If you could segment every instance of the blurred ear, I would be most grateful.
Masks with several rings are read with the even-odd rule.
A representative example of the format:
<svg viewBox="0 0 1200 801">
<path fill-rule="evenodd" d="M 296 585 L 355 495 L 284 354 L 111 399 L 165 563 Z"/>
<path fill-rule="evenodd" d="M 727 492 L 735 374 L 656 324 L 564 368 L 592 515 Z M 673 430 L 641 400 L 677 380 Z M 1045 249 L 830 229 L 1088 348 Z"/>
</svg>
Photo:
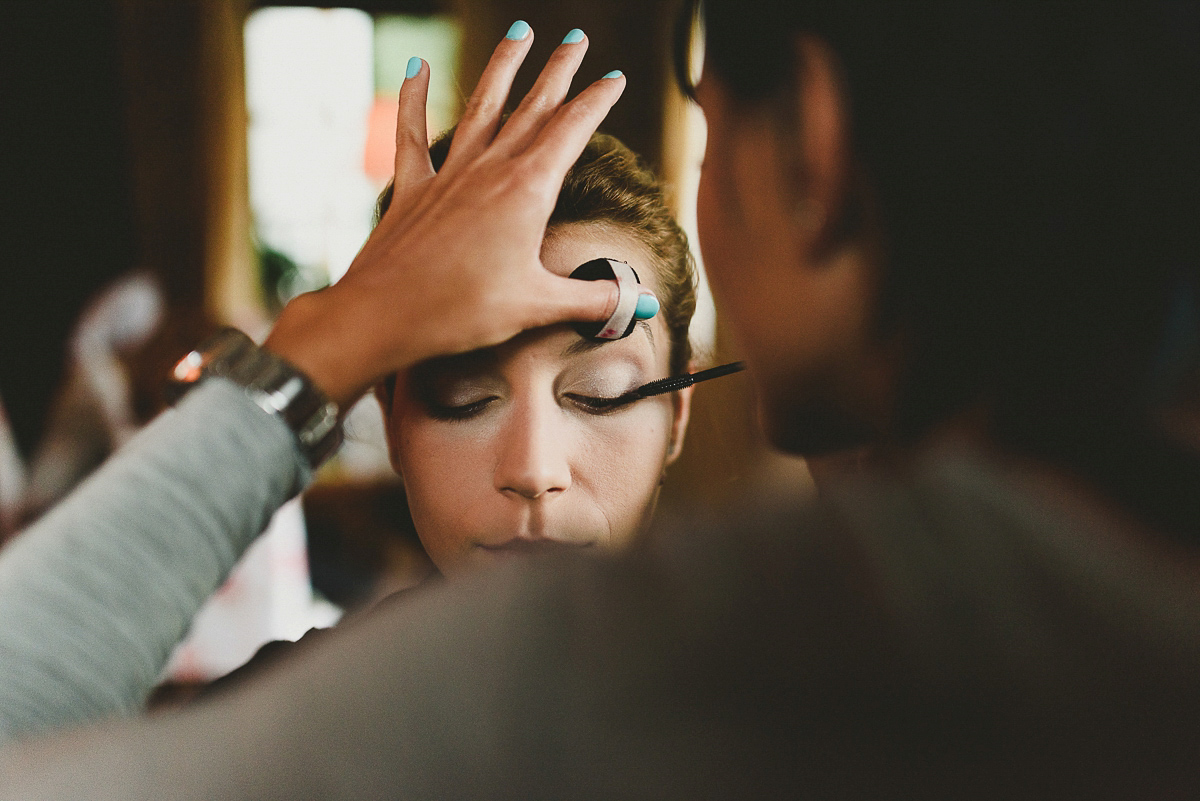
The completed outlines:
<svg viewBox="0 0 1200 801">
<path fill-rule="evenodd" d="M 394 471 L 403 478 L 398 455 L 398 445 L 392 423 L 392 406 L 394 399 L 395 383 L 398 379 L 394 376 L 390 376 L 374 386 L 374 395 L 381 408 L 388 446 L 389 460 Z"/>
<path fill-rule="evenodd" d="M 666 465 L 671 465 L 676 461 L 681 453 L 690 417 L 691 404 L 694 386 L 689 386 L 672 394 L 673 412 L 673 419 L 666 458 Z M 689 364 L 688 371 L 693 373 L 696 366 Z"/>
<path fill-rule="evenodd" d="M 850 137 L 849 104 L 837 56 L 825 42 L 808 34 L 797 37 L 794 50 L 796 80 L 774 100 L 742 104 L 717 74 L 707 70 L 696 90 L 708 122 L 708 151 L 702 177 L 712 190 L 700 194 L 721 205 L 708 210 L 709 228 L 731 231 L 725 241 L 710 235 L 705 246 L 717 246 L 719 260 L 730 264 L 741 263 L 740 275 L 772 286 L 797 264 L 805 266 L 822 265 L 836 239 L 855 173 Z M 766 265 L 750 275 L 756 258 Z"/>
<path fill-rule="evenodd" d="M 797 82 L 795 102 L 795 125 L 790 126 L 792 140 L 789 151 L 798 155 L 798 160 L 792 167 L 795 205 L 794 220 L 800 236 L 810 235 L 817 250 L 824 246 L 842 214 L 851 172 L 848 105 L 837 59 L 831 48 L 821 40 L 808 34 L 797 39 L 795 50 Z"/>
</svg>

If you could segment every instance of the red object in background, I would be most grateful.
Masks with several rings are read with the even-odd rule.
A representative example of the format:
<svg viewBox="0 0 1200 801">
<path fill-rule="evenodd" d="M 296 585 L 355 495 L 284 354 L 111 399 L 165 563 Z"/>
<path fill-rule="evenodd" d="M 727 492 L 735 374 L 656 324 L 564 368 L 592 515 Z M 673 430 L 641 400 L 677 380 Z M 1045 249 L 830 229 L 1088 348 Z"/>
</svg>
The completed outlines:
<svg viewBox="0 0 1200 801">
<path fill-rule="evenodd" d="M 381 189 L 392 178 L 394 171 L 396 119 L 398 108 L 397 96 L 389 94 L 376 97 L 369 114 L 366 146 L 364 154 L 364 170 L 368 177 Z"/>
</svg>

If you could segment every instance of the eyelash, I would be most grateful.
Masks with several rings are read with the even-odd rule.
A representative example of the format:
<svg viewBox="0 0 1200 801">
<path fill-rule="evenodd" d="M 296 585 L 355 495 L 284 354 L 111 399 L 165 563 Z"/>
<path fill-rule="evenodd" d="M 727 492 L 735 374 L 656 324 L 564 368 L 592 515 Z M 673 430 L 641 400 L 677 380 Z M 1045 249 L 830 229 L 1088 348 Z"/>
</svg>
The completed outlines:
<svg viewBox="0 0 1200 801">
<path fill-rule="evenodd" d="M 487 397 L 463 406 L 450 406 L 429 402 L 427 406 L 429 416 L 437 420 L 452 421 L 462 421 L 470 419 L 480 413 L 490 403 L 497 398 Z"/>
<path fill-rule="evenodd" d="M 572 394 L 565 396 L 587 413 L 597 416 L 608 415 L 627 407 L 627 404 L 613 405 L 614 397 L 598 397 Z"/>
<path fill-rule="evenodd" d="M 461 406 L 450 406 L 433 403 L 428 404 L 428 413 L 433 419 L 448 421 L 463 421 L 471 419 L 481 413 L 496 397 L 492 396 Z M 613 405 L 614 398 L 598 397 L 575 394 L 568 394 L 564 396 L 587 414 L 598 416 L 608 415 L 627 407 L 627 404 Z"/>
</svg>

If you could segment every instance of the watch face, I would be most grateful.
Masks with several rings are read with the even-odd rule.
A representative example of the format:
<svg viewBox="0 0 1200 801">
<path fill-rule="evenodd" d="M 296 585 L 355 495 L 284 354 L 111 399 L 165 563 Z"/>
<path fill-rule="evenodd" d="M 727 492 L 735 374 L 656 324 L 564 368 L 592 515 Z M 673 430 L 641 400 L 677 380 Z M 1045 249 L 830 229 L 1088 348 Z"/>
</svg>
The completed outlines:
<svg viewBox="0 0 1200 801">
<path fill-rule="evenodd" d="M 171 403 L 175 402 L 193 386 L 208 375 L 225 375 L 231 362 L 235 361 L 239 354 L 254 349 L 254 344 L 247 335 L 234 328 L 226 328 L 219 331 L 183 357 L 174 367 L 169 376 L 166 388 L 168 399 Z"/>
</svg>

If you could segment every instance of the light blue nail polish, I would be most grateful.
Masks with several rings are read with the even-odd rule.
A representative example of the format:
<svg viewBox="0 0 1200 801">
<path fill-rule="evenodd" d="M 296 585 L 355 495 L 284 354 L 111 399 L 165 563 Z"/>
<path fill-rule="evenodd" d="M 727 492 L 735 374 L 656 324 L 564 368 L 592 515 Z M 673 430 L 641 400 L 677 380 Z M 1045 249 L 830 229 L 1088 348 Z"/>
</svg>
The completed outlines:
<svg viewBox="0 0 1200 801">
<path fill-rule="evenodd" d="M 531 30 L 529 24 L 521 19 L 512 24 L 505 37 L 510 40 L 524 40 Z"/>
<path fill-rule="evenodd" d="M 623 72 L 619 70 L 613 70 L 603 76 L 603 79 L 612 79 L 620 77 L 623 75 Z"/>
<path fill-rule="evenodd" d="M 420 72 L 423 62 L 421 58 L 415 56 L 408 59 L 406 70 L 406 79 L 412 79 Z"/>
<path fill-rule="evenodd" d="M 642 320 L 653 318 L 658 312 L 660 308 L 660 303 L 654 295 L 645 294 L 641 294 L 638 299 L 634 315 L 635 319 Z"/>
<path fill-rule="evenodd" d="M 564 38 L 562 42 L 564 44 L 573 44 L 581 42 L 584 38 L 584 32 L 577 28 L 576 28 L 569 31 Z"/>
</svg>

